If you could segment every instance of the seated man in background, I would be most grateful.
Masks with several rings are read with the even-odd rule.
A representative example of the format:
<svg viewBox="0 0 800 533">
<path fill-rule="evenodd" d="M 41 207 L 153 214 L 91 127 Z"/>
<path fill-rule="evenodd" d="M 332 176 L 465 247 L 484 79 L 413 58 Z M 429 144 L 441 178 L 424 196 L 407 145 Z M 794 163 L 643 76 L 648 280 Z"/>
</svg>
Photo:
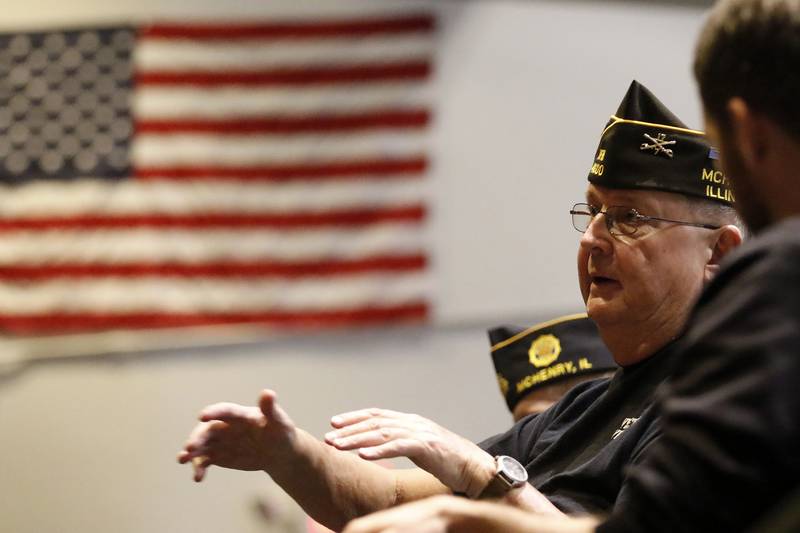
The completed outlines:
<svg viewBox="0 0 800 533">
<path fill-rule="evenodd" d="M 573 387 L 588 380 L 609 378 L 618 367 L 610 353 L 600 337 L 597 326 L 583 313 L 553 319 L 525 329 L 507 326 L 501 326 L 489 330 L 492 358 L 500 390 L 516 423 L 527 415 L 541 413 L 556 403 Z"/>
<path fill-rule="evenodd" d="M 658 405 L 663 433 L 629 471 L 617 503 L 606 521 L 536 516 L 503 506 L 449 497 L 431 499 L 354 521 L 347 533 L 416 531 L 597 532 L 681 532 L 710 531 L 772 533 L 800 531 L 800 391 L 800 101 L 800 0 L 730 0 L 717 3 L 702 32 L 696 52 L 694 70 L 700 89 L 709 135 L 721 151 L 721 165 L 733 185 L 740 213 L 756 237 L 730 256 L 700 298 L 678 346 L 679 358 Z"/>
<path fill-rule="evenodd" d="M 710 188 L 702 177 L 714 174 L 711 150 L 703 133 L 688 129 L 647 90 L 634 81 L 618 111 L 603 132 L 589 180 L 586 202 L 573 206 L 573 226 L 582 234 L 578 254 L 578 278 L 587 309 L 620 369 L 611 380 L 598 380 L 578 385 L 550 409 L 538 416 L 525 418 L 506 433 L 476 445 L 419 416 L 372 408 L 334 417 L 325 444 L 296 427 L 277 403 L 273 391 L 262 391 L 257 408 L 225 403 L 206 407 L 177 460 L 195 465 L 195 480 L 202 480 L 210 464 L 242 470 L 264 470 L 317 520 L 335 529 L 359 515 L 437 494 L 462 493 L 472 498 L 497 498 L 534 511 L 551 514 L 605 512 L 615 504 L 626 465 L 636 461 L 660 432 L 652 405 L 655 391 L 673 369 L 676 343 L 698 294 L 719 268 L 719 261 L 740 243 L 742 237 L 725 183 Z M 420 469 L 387 470 L 363 460 L 408 456 Z M 359 457 L 341 451 L 359 449 Z"/>
</svg>

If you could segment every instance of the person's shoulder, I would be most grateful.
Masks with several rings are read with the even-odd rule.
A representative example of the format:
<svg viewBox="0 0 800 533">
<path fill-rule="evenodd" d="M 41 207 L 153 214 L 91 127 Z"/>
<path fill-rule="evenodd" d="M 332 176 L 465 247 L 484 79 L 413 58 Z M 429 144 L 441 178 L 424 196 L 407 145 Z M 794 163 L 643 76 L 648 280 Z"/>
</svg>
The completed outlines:
<svg viewBox="0 0 800 533">
<path fill-rule="evenodd" d="M 800 217 L 792 217 L 771 226 L 760 233 L 750 238 L 737 250 L 733 252 L 724 266 L 728 266 L 756 258 L 767 258 L 788 255 L 800 254 Z"/>
<path fill-rule="evenodd" d="M 567 395 L 572 394 L 576 395 L 601 393 L 607 389 L 609 383 L 613 378 L 613 373 L 612 376 L 606 376 L 588 380 L 577 385 L 568 391 Z"/>
<path fill-rule="evenodd" d="M 596 401 L 608 388 L 609 384 L 613 378 L 613 377 L 603 377 L 586 381 L 578 384 L 572 388 L 554 405 L 550 409 L 552 416 L 556 416 L 561 413 L 569 409 L 584 409 Z"/>
<path fill-rule="evenodd" d="M 800 216 L 794 216 L 785 219 L 772 225 L 756 236 L 753 240 L 761 240 L 767 242 L 775 241 L 800 246 Z"/>
<path fill-rule="evenodd" d="M 524 426 L 535 421 L 538 424 L 546 424 L 557 418 L 564 412 L 575 410 L 581 412 L 597 400 L 607 389 L 612 378 L 608 377 L 595 378 L 577 384 L 566 392 L 556 403 L 541 413 L 524 417 L 517 422 L 520 427 Z"/>
<path fill-rule="evenodd" d="M 772 226 L 750 239 L 730 254 L 722 264 L 719 272 L 707 287 L 700 301 L 701 307 L 703 303 L 717 298 L 721 293 L 735 288 L 739 290 L 747 288 L 751 291 L 763 292 L 785 285 L 786 278 L 800 278 L 800 270 L 797 266 L 800 262 L 800 217 L 793 217 Z"/>
<path fill-rule="evenodd" d="M 800 218 L 794 218 L 774 225 L 755 237 L 736 252 L 702 293 L 680 342 L 679 356 L 671 381 L 676 390 L 690 388 L 698 395 L 716 381 L 725 382 L 740 374 L 742 380 L 755 379 L 757 375 L 780 373 L 787 362 L 796 360 L 796 347 L 800 340 L 800 241 Z"/>
</svg>

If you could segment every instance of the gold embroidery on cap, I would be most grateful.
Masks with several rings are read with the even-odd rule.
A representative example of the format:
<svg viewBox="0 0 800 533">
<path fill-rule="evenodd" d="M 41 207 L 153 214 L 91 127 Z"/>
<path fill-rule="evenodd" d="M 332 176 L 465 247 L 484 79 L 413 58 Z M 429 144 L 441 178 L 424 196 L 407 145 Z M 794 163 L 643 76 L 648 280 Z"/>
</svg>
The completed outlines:
<svg viewBox="0 0 800 533">
<path fill-rule="evenodd" d="M 561 346 L 558 338 L 551 334 L 545 334 L 540 336 L 533 342 L 529 351 L 530 362 L 537 367 L 544 367 L 549 365 L 557 359 L 561 351 Z"/>
<path fill-rule="evenodd" d="M 701 182 L 707 182 L 705 185 L 705 195 L 709 198 L 721 200 L 730 203 L 735 203 L 735 199 L 733 193 L 729 188 L 728 179 L 721 171 L 713 169 L 703 168 L 701 176 Z"/>
<path fill-rule="evenodd" d="M 497 375 L 497 379 L 499 387 L 503 396 L 507 394 L 509 387 L 509 382 L 505 377 L 498 373 Z"/>
</svg>

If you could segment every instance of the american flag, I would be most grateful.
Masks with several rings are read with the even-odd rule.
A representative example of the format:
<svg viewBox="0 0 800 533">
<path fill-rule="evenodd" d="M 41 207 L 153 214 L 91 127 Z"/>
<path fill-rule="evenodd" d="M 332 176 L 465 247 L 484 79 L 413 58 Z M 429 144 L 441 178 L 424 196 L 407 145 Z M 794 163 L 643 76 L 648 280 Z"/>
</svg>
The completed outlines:
<svg viewBox="0 0 800 533">
<path fill-rule="evenodd" d="M 0 34 L 0 329 L 8 334 L 30 335 L 224 324 L 258 324 L 283 329 L 425 320 L 430 311 L 428 262 L 424 234 L 430 96 L 435 18 L 429 13 L 403 13 L 352 19 L 326 19 L 213 24 L 160 24 Z"/>
</svg>

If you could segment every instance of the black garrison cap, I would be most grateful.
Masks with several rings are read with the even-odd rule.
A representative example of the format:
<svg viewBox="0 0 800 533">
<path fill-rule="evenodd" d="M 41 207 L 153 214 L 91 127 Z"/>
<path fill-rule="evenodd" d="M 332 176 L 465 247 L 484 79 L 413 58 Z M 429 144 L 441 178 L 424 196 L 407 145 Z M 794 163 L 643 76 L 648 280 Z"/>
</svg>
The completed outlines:
<svg viewBox="0 0 800 533">
<path fill-rule="evenodd" d="M 492 345 L 491 353 L 500 388 L 511 411 L 524 396 L 533 390 L 570 377 L 613 370 L 617 368 L 612 356 L 600 338 L 596 325 L 584 312 L 557 318 L 526 329 L 509 326 L 502 326 L 489 330 L 489 337 Z"/>
<path fill-rule="evenodd" d="M 689 129 L 646 88 L 634 80 L 617 111 L 610 119 L 602 133 L 596 156 L 588 177 L 590 183 L 613 189 L 644 189 L 670 192 L 707 199 L 729 205 L 733 205 L 734 199 L 727 178 L 713 165 L 719 154 L 710 146 L 704 132 Z"/>
</svg>

